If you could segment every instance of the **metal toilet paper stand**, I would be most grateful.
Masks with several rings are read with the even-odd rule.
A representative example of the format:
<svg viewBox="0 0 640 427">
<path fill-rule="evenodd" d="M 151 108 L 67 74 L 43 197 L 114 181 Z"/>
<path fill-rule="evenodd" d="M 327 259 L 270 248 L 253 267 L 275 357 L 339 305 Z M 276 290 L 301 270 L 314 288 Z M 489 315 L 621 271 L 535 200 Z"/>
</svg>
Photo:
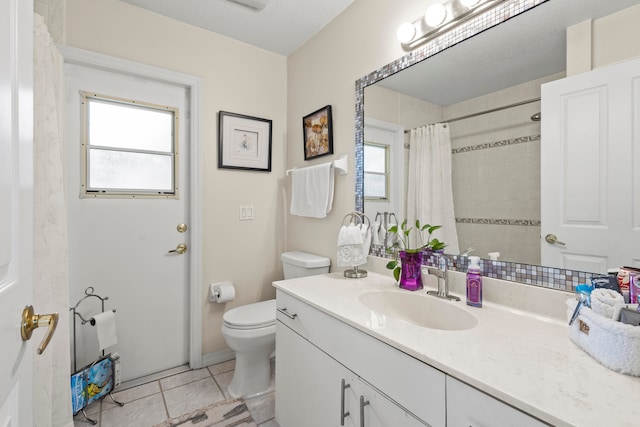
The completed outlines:
<svg viewBox="0 0 640 427">
<path fill-rule="evenodd" d="M 80 319 L 81 325 L 88 323 L 92 326 L 95 326 L 95 319 L 92 317 L 86 320 L 77 310 L 78 306 L 84 301 L 91 297 L 98 298 L 101 302 L 101 312 L 105 313 L 105 301 L 109 299 L 109 297 L 102 297 L 94 293 L 94 288 L 91 285 L 84 290 L 85 295 L 74 306 L 69 309 L 73 314 L 73 372 L 77 373 L 77 359 L 76 336 L 76 316 Z M 87 415 L 83 407 L 79 412 L 81 412 L 85 419 L 93 425 L 97 425 L 97 421 L 90 418 Z M 114 403 L 122 407 L 124 403 L 117 401 L 113 396 L 111 391 L 108 395 Z M 113 387 L 119 385 L 119 380 L 116 380 L 116 374 L 115 373 L 116 369 L 114 369 Z M 104 358 L 105 354 L 104 349 L 102 349 L 102 355 Z M 98 362 L 101 359 L 97 359 L 92 365 Z M 120 363 L 116 359 L 115 363 Z M 115 309 L 111 310 L 115 313 Z"/>
</svg>

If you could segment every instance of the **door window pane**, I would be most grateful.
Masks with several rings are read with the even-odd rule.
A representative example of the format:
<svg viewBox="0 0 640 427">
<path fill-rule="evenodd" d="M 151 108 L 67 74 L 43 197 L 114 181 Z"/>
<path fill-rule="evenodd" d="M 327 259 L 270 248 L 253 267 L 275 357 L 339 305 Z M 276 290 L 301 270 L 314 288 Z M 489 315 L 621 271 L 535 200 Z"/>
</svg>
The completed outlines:
<svg viewBox="0 0 640 427">
<path fill-rule="evenodd" d="M 91 145 L 97 146 L 168 152 L 172 152 L 173 140 L 173 116 L 172 112 L 152 109 L 143 106 L 109 102 L 88 98 L 88 117 L 89 139 Z"/>
<path fill-rule="evenodd" d="M 168 192 L 172 191 L 172 181 L 171 177 L 172 163 L 172 157 L 168 155 L 151 154 L 94 149 L 89 150 L 89 181 L 93 188 L 114 189 L 120 190 L 127 189 L 139 191 Z"/>
<path fill-rule="evenodd" d="M 373 143 L 365 142 L 364 147 L 364 195 L 365 199 L 376 200 L 388 200 L 389 196 L 389 146 Z"/>
<path fill-rule="evenodd" d="M 83 195 L 88 197 L 105 196 L 177 196 L 176 168 L 177 160 L 177 109 L 169 107 L 81 92 L 84 119 L 83 142 L 83 154 L 84 168 L 83 178 L 84 190 Z"/>
</svg>

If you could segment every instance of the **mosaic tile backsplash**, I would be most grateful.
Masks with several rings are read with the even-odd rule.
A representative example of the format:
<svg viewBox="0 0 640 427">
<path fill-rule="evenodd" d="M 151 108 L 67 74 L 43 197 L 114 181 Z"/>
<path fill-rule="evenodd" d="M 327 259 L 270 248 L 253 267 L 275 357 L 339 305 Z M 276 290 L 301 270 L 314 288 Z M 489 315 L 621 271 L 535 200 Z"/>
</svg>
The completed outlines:
<svg viewBox="0 0 640 427">
<path fill-rule="evenodd" d="M 590 279 L 595 273 L 582 272 L 564 269 L 501 261 L 484 260 L 480 261 L 483 276 L 498 279 L 517 282 L 525 284 L 550 288 L 563 291 L 574 292 L 577 285 L 584 283 L 590 283 Z M 444 255 L 447 259 L 447 268 L 451 270 L 466 273 L 469 262 L 468 257 L 459 255 Z M 393 254 L 388 253 L 383 245 L 372 245 L 370 254 L 378 257 L 393 258 Z M 437 261 L 433 255 L 424 259 L 423 264 L 434 266 L 438 265 Z"/>
</svg>

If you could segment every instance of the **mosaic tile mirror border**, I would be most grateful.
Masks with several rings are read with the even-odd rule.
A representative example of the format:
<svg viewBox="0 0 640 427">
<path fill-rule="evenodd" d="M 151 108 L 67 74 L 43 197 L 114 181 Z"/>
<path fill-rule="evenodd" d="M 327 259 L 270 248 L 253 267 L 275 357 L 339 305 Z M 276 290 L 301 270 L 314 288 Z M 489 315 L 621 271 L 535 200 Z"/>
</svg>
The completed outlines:
<svg viewBox="0 0 640 427">
<path fill-rule="evenodd" d="M 364 212 L 363 188 L 364 182 L 363 160 L 364 88 L 458 43 L 549 0 L 514 0 L 506 2 L 433 40 L 398 59 L 370 73 L 356 81 L 355 118 L 356 133 L 355 152 L 356 166 L 355 211 Z M 588 283 L 593 273 L 503 261 L 482 260 L 483 276 L 571 292 L 579 283 Z M 456 255 L 447 255 L 448 265 L 451 270 L 465 272 L 468 264 L 467 257 Z M 382 257 L 391 258 L 383 246 L 372 245 L 371 255 Z M 432 261 L 428 264 L 434 265 Z"/>
</svg>

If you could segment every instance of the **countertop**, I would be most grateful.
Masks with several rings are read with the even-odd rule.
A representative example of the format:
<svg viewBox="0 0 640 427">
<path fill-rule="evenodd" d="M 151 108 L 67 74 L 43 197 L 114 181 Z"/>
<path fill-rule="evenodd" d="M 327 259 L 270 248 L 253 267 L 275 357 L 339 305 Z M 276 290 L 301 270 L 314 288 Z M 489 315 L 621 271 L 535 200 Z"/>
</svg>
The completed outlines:
<svg viewBox="0 0 640 427">
<path fill-rule="evenodd" d="M 485 301 L 482 308 L 469 307 L 463 302 L 449 302 L 473 314 L 478 320 L 477 326 L 469 330 L 447 331 L 425 328 L 386 316 L 384 323 L 372 322 L 372 311 L 358 300 L 362 294 L 375 291 L 409 292 L 398 288 L 392 278 L 371 272 L 364 279 L 346 279 L 341 272 L 274 282 L 275 287 L 344 322 L 488 394 L 554 426 L 597 427 L 640 426 L 640 379 L 612 371 L 603 366 L 569 340 L 567 323 Z M 421 295 L 426 294 L 425 290 L 415 292 Z"/>
</svg>

